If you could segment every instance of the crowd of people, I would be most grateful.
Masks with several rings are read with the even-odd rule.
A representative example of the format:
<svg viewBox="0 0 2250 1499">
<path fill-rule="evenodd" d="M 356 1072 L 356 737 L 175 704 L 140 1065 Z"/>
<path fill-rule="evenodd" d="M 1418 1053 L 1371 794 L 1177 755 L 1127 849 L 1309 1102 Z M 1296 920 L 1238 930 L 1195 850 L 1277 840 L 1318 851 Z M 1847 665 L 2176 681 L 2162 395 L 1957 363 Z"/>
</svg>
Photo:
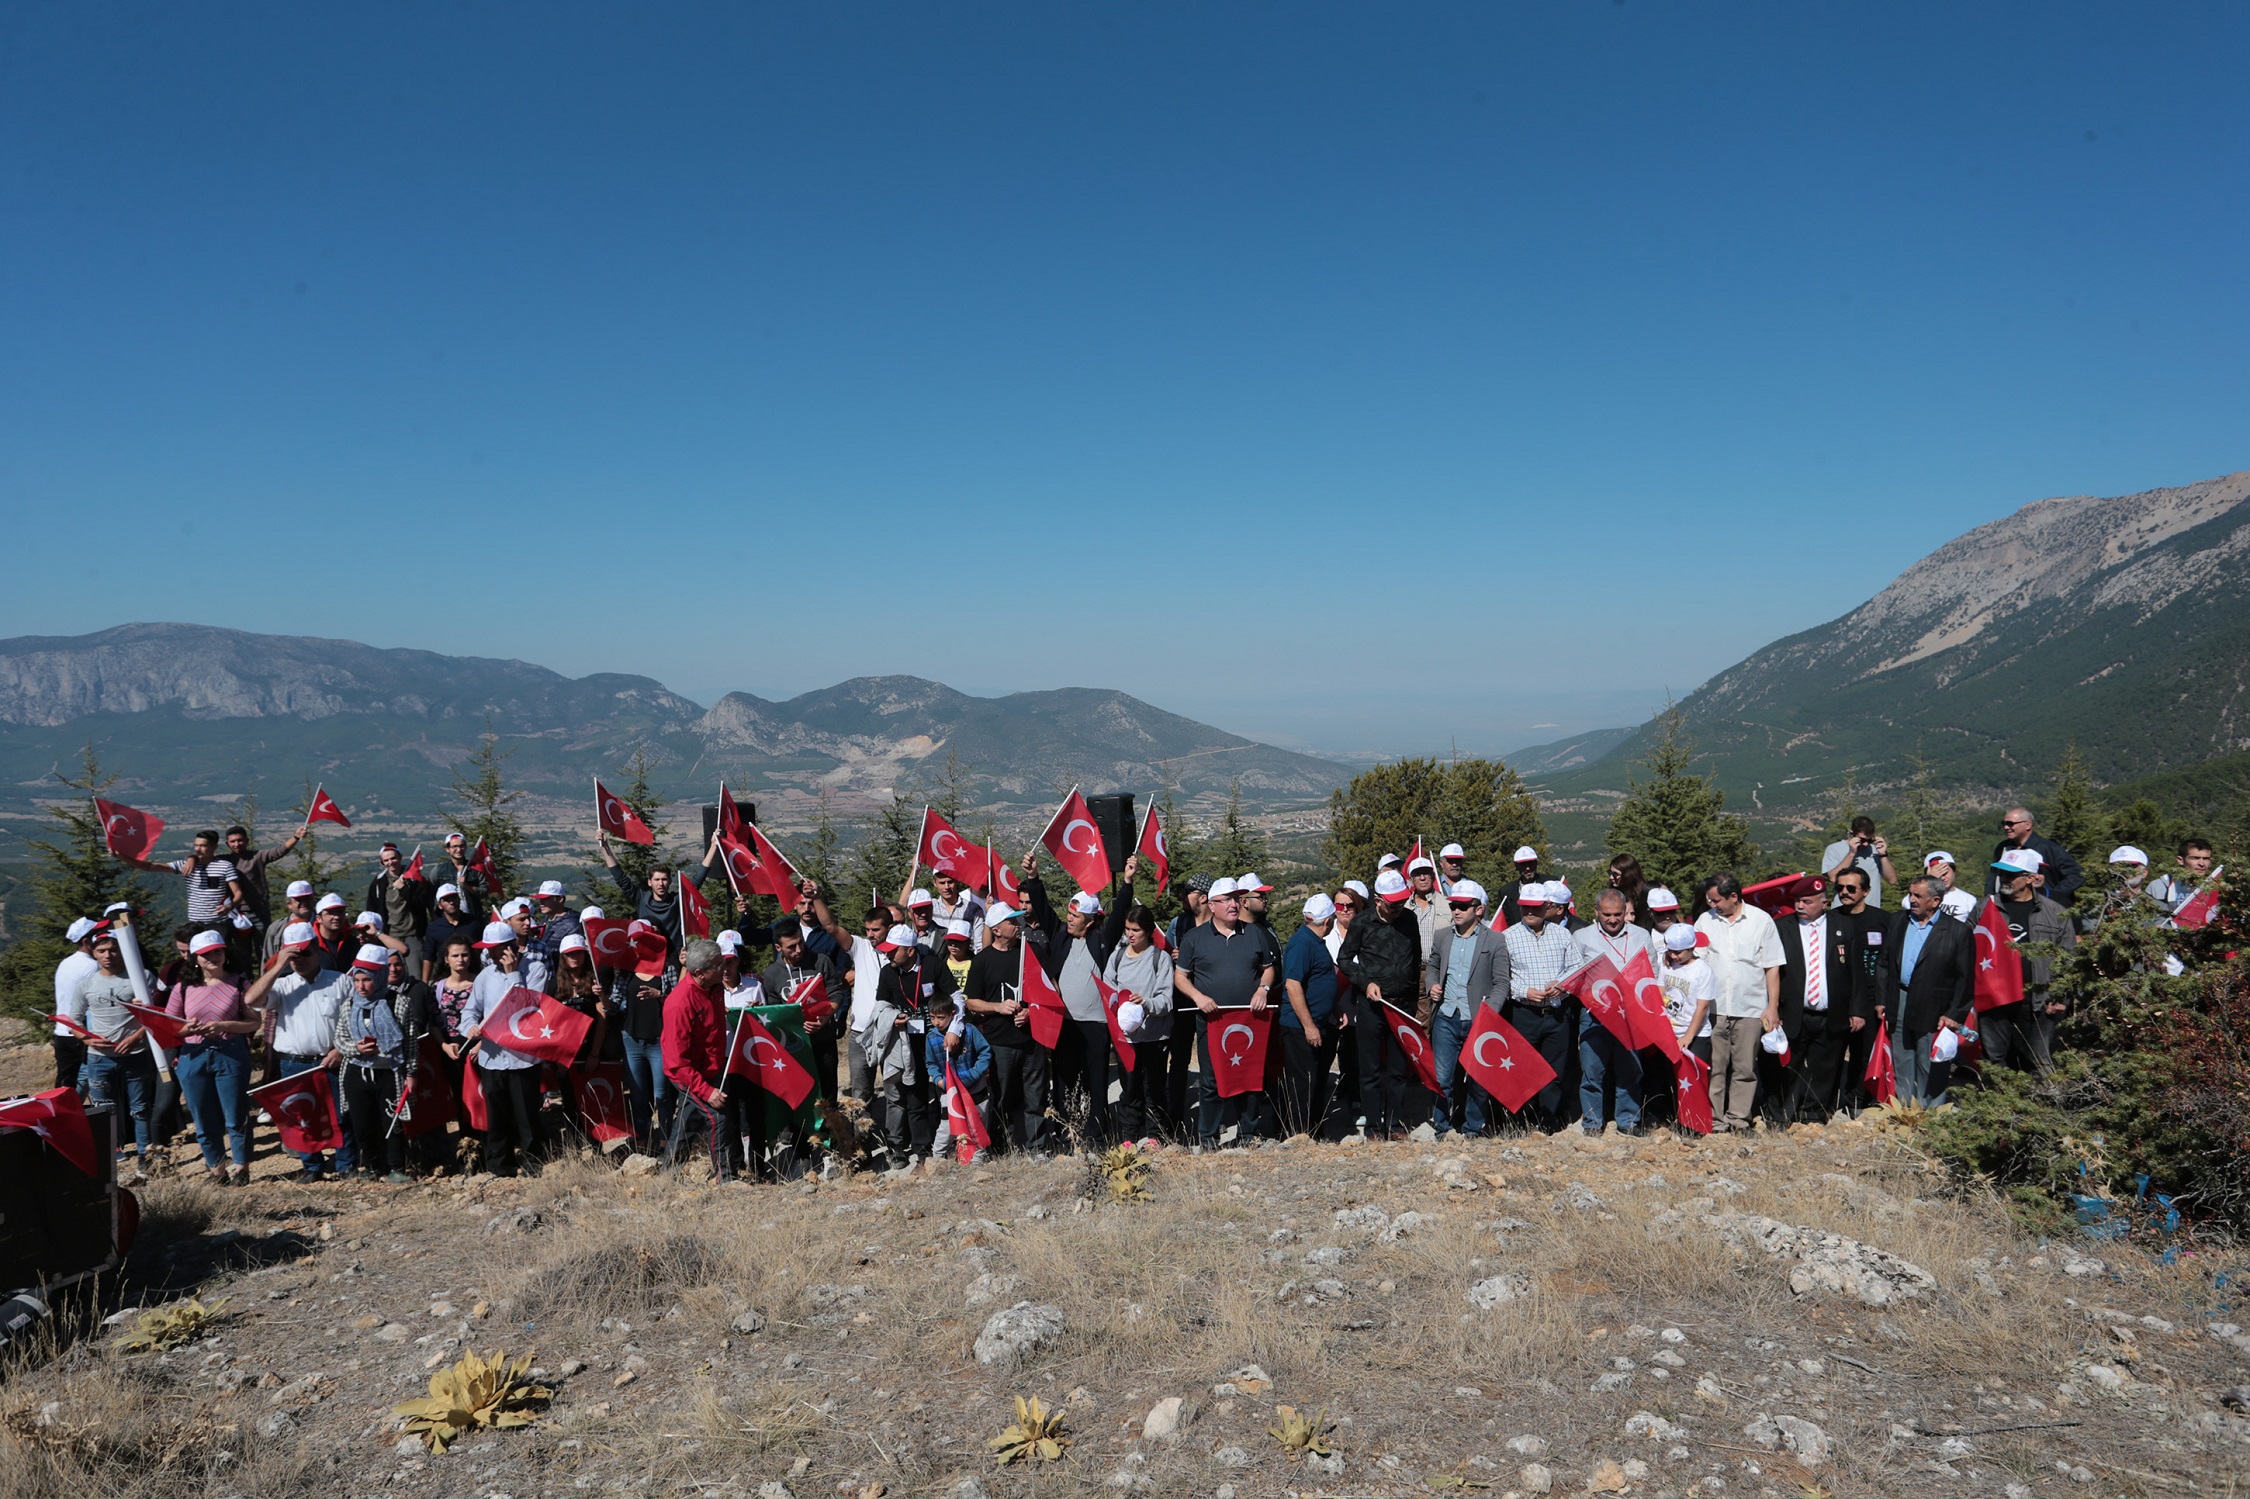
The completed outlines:
<svg viewBox="0 0 2250 1499">
<path fill-rule="evenodd" d="M 317 1069 L 330 1078 L 340 1138 L 299 1154 L 301 1180 L 356 1174 L 393 1183 L 464 1168 L 515 1175 L 582 1130 L 587 1069 L 622 1069 L 632 1148 L 675 1160 L 706 1152 L 720 1181 L 786 1173 L 848 1112 L 879 1162 L 897 1170 L 940 1155 L 1051 1154 L 1127 1142 L 1212 1148 L 1283 1136 L 1384 1139 L 1523 1130 L 1776 1129 L 1865 1107 L 1892 1086 L 1908 1102 L 1940 1102 L 1972 1044 L 1988 1066 L 2046 1069 L 2058 1040 L 2053 957 L 2092 925 L 2144 898 L 2169 920 L 2217 878 L 2209 842 L 2189 838 L 2154 879 L 2141 849 L 2115 848 L 2111 893 L 2083 903 L 2081 864 L 2014 808 L 1978 880 L 1940 849 L 1901 876 L 1886 840 L 1862 817 L 1812 872 L 1774 889 L 1719 871 L 1681 892 L 1650 884 L 1630 855 L 1611 860 L 1604 888 L 1578 893 L 1518 847 L 1512 879 L 1488 893 L 1456 843 L 1304 896 L 1286 941 L 1269 919 L 1274 887 L 1255 873 L 1178 880 L 1169 922 L 1138 896 L 1139 857 L 1128 858 L 1110 889 L 1052 900 L 1034 852 L 1009 905 L 944 874 L 843 914 L 811 879 L 771 928 L 697 935 L 691 896 L 722 866 L 716 837 L 700 863 L 627 877 L 602 835 L 619 909 L 572 908 L 558 880 L 508 900 L 457 835 L 430 869 L 386 843 L 359 902 L 297 880 L 271 909 L 265 871 L 297 841 L 257 850 L 242 828 L 197 834 L 187 859 L 139 866 L 184 880 L 188 918 L 139 976 L 110 913 L 86 913 L 55 976 L 57 1082 L 116 1110 L 126 1180 L 188 1121 L 213 1180 L 247 1182 L 259 1112 L 251 1087 Z M 1599 962 L 1653 975 L 1674 1046 L 1630 1046 L 1589 1013 L 1574 979 Z M 1471 1077 L 1463 1052 L 1489 1010 L 1554 1076 L 1511 1109 Z M 510 1047 L 507 1027 L 487 1025 L 524 989 L 589 1019 L 575 1059 L 559 1062 Z M 779 1019 L 772 1036 L 810 1071 L 816 1093 L 779 1110 L 736 1047 L 743 1012 Z M 1975 982 L 1993 912 L 2021 951 L 2021 1001 L 1981 1008 Z M 482 1100 L 476 1128 L 401 1129 L 431 1077 Z M 1212 1047 L 1253 1025 L 1266 1036 L 1261 1074 L 1222 1088 Z M 133 1006 L 157 1007 L 177 1022 L 164 1049 Z M 588 932 L 616 924 L 624 940 L 598 953 Z"/>
</svg>

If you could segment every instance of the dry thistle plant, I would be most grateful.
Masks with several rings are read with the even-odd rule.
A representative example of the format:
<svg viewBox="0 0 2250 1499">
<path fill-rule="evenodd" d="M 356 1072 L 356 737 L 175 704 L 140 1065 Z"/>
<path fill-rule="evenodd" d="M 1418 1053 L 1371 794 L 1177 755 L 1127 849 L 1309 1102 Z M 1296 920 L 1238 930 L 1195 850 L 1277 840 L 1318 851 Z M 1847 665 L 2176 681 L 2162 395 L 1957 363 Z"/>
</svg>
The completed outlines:
<svg viewBox="0 0 2250 1499">
<path fill-rule="evenodd" d="M 424 1437 L 432 1451 L 442 1453 L 450 1443 L 477 1427 L 500 1429 L 529 1425 L 553 1396 L 550 1387 L 529 1384 L 525 1378 L 532 1361 L 528 1353 L 511 1365 L 502 1350 L 482 1359 L 472 1348 L 458 1362 L 438 1371 L 429 1381 L 430 1396 L 398 1405 L 408 1433 Z"/>
<path fill-rule="evenodd" d="M 1050 1411 L 1036 1395 L 1028 1401 L 1018 1395 L 1015 1399 L 1017 1421 L 987 1443 L 995 1450 L 997 1463 L 1003 1467 L 1022 1460 L 1053 1461 L 1061 1458 L 1073 1439 L 1063 1435 L 1064 1413 L 1059 1410 Z"/>
<path fill-rule="evenodd" d="M 157 1352 L 197 1340 L 208 1333 L 222 1317 L 226 1301 L 224 1297 L 206 1307 L 199 1299 L 192 1298 L 174 1306 L 154 1309 L 140 1314 L 133 1331 L 116 1344 L 118 1351 L 128 1353 Z"/>
</svg>

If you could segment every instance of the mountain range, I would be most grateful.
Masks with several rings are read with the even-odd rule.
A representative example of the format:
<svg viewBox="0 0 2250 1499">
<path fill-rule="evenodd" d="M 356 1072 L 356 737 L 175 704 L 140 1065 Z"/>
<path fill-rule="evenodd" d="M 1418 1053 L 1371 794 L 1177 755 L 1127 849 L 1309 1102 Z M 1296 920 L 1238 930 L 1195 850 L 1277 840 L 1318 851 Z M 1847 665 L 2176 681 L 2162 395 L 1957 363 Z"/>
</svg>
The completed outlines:
<svg viewBox="0 0 2250 1499">
<path fill-rule="evenodd" d="M 1350 775 L 1342 766 L 1250 741 L 1107 689 L 1069 688 L 980 699 L 914 676 L 863 677 L 777 703 L 739 691 L 706 708 L 646 677 L 608 673 L 573 679 L 534 664 L 181 624 L 128 624 L 85 636 L 0 639 L 0 787 L 0 811 L 26 810 L 88 739 L 121 779 L 117 795 L 164 809 L 256 792 L 268 810 L 295 802 L 302 778 L 323 781 L 350 812 L 429 820 L 444 788 L 489 726 L 510 753 L 506 778 L 536 799 L 583 800 L 596 774 L 615 785 L 637 753 L 647 755 L 652 783 L 666 798 L 710 799 L 721 777 L 783 818 L 804 812 L 824 789 L 844 816 L 958 757 L 974 802 L 1000 816 L 1052 800 L 1062 789 L 1154 791 L 1169 774 L 1189 801 L 1222 799 L 1237 782 L 1252 806 L 1317 800 Z"/>
<path fill-rule="evenodd" d="M 1679 704 L 1686 728 L 1735 807 L 1785 821 L 1829 800 L 1848 775 L 1866 801 L 1880 802 L 1917 775 L 1917 755 L 1936 786 L 1997 800 L 2049 785 L 2066 748 L 2075 741 L 2098 782 L 2122 781 L 2250 748 L 2250 471 L 2122 497 L 2069 497 L 2041 500 L 1943 545 L 1844 617 L 1772 643 L 1699 687 Z M 1623 787 L 1627 771 L 1651 749 L 1655 724 L 1538 747 L 1517 757 L 1555 799 L 1593 808 Z"/>
</svg>

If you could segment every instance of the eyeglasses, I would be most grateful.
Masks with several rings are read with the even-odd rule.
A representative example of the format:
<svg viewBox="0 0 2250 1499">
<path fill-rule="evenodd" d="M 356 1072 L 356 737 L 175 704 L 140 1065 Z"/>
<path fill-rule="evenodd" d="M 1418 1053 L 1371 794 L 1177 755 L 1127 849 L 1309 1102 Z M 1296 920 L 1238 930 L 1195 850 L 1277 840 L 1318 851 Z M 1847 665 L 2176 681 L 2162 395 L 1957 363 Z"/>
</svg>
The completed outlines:
<svg viewBox="0 0 2250 1499">
<path fill-rule="evenodd" d="M 2029 819 L 2020 819 L 2004 818 L 2001 825 L 2004 827 L 2011 827 L 2029 825 Z"/>
</svg>

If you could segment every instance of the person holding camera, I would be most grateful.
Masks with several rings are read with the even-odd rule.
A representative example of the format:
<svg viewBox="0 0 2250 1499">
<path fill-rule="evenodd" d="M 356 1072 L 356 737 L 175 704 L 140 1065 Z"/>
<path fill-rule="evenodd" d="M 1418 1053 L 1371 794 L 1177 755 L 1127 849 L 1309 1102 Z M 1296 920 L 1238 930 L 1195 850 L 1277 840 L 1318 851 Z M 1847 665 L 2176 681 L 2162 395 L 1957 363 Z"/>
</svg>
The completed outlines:
<svg viewBox="0 0 2250 1499">
<path fill-rule="evenodd" d="M 1867 906 L 1881 909 L 1884 882 L 1896 883 L 1898 877 L 1889 855 L 1886 840 L 1879 836 L 1872 818 L 1862 815 L 1852 819 L 1848 838 L 1829 844 L 1821 860 L 1823 872 L 1831 887 L 1848 870 L 1856 869 L 1866 876 L 1868 888 Z"/>
</svg>

